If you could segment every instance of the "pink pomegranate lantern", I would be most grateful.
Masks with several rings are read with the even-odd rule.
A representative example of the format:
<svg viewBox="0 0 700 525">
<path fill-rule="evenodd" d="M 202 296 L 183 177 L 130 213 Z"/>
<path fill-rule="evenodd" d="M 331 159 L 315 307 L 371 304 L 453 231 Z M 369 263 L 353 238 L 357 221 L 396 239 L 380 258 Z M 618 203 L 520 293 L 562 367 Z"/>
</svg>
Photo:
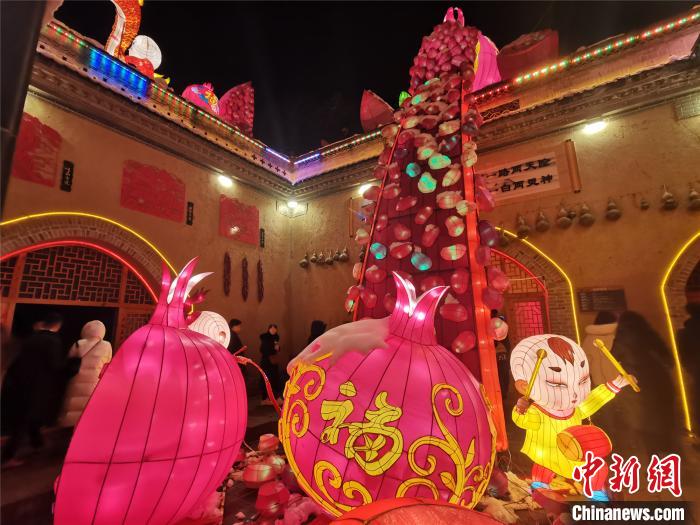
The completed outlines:
<svg viewBox="0 0 700 525">
<path fill-rule="evenodd" d="M 234 461 L 244 435 L 247 417 L 247 402 L 243 378 L 235 361 L 225 348 L 210 338 L 187 328 L 183 307 L 184 300 L 191 289 L 204 275 L 191 276 L 197 260 L 193 258 L 172 283 L 169 272 L 164 268 L 160 299 L 150 322 L 136 331 L 123 343 L 104 373 L 76 427 L 57 483 L 54 523 L 59 525 L 170 524 L 179 522 L 204 498 L 208 497 L 223 480 Z"/>
<path fill-rule="evenodd" d="M 428 497 L 473 508 L 488 485 L 495 452 L 495 431 L 479 385 L 467 368 L 453 354 L 436 343 L 434 321 L 437 305 L 449 287 L 441 286 L 430 289 L 416 301 L 413 284 L 394 272 L 397 295 L 393 312 L 386 318 L 360 320 L 334 328 L 318 338 L 289 364 L 290 379 L 286 387 L 285 405 L 279 425 L 279 434 L 290 465 L 303 489 L 330 514 L 337 516 L 353 508 L 382 499 L 400 497 Z"/>
</svg>

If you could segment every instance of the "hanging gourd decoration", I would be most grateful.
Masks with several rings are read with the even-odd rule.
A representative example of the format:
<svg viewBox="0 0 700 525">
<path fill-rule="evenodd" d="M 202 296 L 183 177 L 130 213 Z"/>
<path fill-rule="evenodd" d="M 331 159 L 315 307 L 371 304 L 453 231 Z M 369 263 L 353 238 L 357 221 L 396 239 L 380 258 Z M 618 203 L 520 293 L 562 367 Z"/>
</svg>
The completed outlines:
<svg viewBox="0 0 700 525">
<path fill-rule="evenodd" d="M 160 298 L 149 323 L 135 331 L 121 346 L 97 385 L 76 427 L 59 477 L 55 485 L 56 495 L 54 525 L 77 525 L 131 523 L 158 525 L 178 523 L 217 488 L 228 473 L 239 450 L 245 432 L 247 417 L 247 401 L 243 378 L 235 360 L 223 346 L 209 337 L 188 328 L 183 311 L 184 302 L 190 290 L 203 278 L 203 274 L 191 276 L 198 259 L 192 259 L 172 283 L 168 269 L 164 268 Z"/>
<path fill-rule="evenodd" d="M 664 191 L 662 195 L 662 208 L 665 210 L 673 210 L 677 208 L 678 202 L 673 194 L 669 191 L 665 185 L 663 187 Z"/>
<path fill-rule="evenodd" d="M 308 253 L 305 253 L 304 258 L 299 261 L 299 266 L 303 268 L 307 268 L 309 264 L 309 258 Z"/>
<path fill-rule="evenodd" d="M 650 204 L 648 200 L 644 197 L 643 197 L 640 199 L 639 206 L 642 211 L 645 211 L 649 209 L 650 208 Z"/>
<path fill-rule="evenodd" d="M 535 226 L 536 231 L 543 233 L 549 230 L 550 226 L 549 220 L 541 209 L 538 213 L 536 221 Z"/>
<path fill-rule="evenodd" d="M 621 216 L 621 211 L 618 207 L 615 201 L 611 197 L 608 202 L 605 215 L 606 219 L 610 221 L 614 221 L 618 220 Z"/>
<path fill-rule="evenodd" d="M 586 203 L 583 203 L 581 206 L 579 216 L 579 223 L 583 226 L 589 227 L 595 223 L 595 217 Z"/>
<path fill-rule="evenodd" d="M 691 185 L 688 197 L 688 209 L 691 211 L 696 211 L 700 210 L 700 195 Z"/>
<path fill-rule="evenodd" d="M 518 238 L 524 239 L 528 237 L 530 232 L 530 228 L 526 221 L 525 217 L 518 213 L 516 220 L 516 231 Z"/>
<path fill-rule="evenodd" d="M 562 229 L 566 229 L 571 226 L 573 222 L 571 218 L 569 217 L 569 213 L 567 209 L 562 205 L 557 215 L 556 222 L 557 226 Z"/>
<path fill-rule="evenodd" d="M 413 285 L 394 271 L 396 297 L 391 316 L 379 319 L 365 319 L 339 326 L 320 336 L 287 366 L 291 377 L 286 386 L 284 408 L 279 424 L 279 434 L 289 463 L 304 491 L 329 513 L 336 516 L 362 505 L 383 499 L 407 496 L 426 497 L 473 508 L 486 489 L 494 461 L 495 431 L 479 385 L 466 367 L 449 350 L 437 344 L 434 327 L 436 308 L 449 287 L 443 286 L 430 289 L 417 299 Z"/>
</svg>

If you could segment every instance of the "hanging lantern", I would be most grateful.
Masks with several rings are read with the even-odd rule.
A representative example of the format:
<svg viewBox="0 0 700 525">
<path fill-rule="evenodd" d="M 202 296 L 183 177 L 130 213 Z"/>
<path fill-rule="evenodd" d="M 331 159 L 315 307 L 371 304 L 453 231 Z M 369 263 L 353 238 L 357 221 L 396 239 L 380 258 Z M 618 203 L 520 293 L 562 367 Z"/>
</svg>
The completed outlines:
<svg viewBox="0 0 700 525">
<path fill-rule="evenodd" d="M 607 207 L 605 215 L 607 220 L 614 221 L 618 220 L 621 216 L 621 212 L 616 203 L 611 197 L 608 201 Z"/>
<path fill-rule="evenodd" d="M 700 210 L 700 194 L 694 189 L 691 184 L 688 199 L 688 209 L 691 211 L 696 211 Z"/>
<path fill-rule="evenodd" d="M 569 217 L 569 213 L 567 209 L 562 205 L 557 215 L 556 222 L 557 226 L 562 229 L 566 229 L 571 226 L 573 222 L 571 218 Z"/>
<path fill-rule="evenodd" d="M 550 229 L 550 224 L 548 219 L 542 210 L 540 210 L 537 216 L 535 227 L 536 231 L 543 233 Z"/>
<path fill-rule="evenodd" d="M 589 227 L 595 223 L 595 217 L 585 202 L 581 206 L 579 214 L 579 223 L 583 226 Z"/>
<path fill-rule="evenodd" d="M 305 492 L 332 515 L 337 516 L 358 506 L 379 500 L 408 496 L 430 497 L 472 508 L 486 489 L 493 465 L 495 432 L 478 383 L 456 357 L 436 342 L 433 325 L 436 309 L 446 288 L 433 288 L 416 300 L 413 285 L 395 275 L 397 298 L 391 317 L 356 321 L 328 331 L 290 362 L 284 409 L 278 426 L 287 458 Z"/>
<path fill-rule="evenodd" d="M 525 217 L 518 213 L 516 221 L 516 231 L 518 238 L 524 239 L 528 237 L 530 232 L 530 228 L 526 221 Z"/>
</svg>

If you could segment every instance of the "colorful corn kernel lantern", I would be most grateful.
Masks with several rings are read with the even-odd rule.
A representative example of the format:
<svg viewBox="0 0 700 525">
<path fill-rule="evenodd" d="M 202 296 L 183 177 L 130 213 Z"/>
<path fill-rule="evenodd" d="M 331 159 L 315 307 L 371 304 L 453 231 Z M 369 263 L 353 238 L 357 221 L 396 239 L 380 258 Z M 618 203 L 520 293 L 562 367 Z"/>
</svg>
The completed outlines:
<svg viewBox="0 0 700 525">
<path fill-rule="evenodd" d="M 133 523 L 167 524 L 179 522 L 220 485 L 233 463 L 244 436 L 247 418 L 247 399 L 243 378 L 236 362 L 224 347 L 212 339 L 187 327 L 183 307 L 186 296 L 202 275 L 191 277 L 196 260 L 188 263 L 172 284 L 169 272 L 164 270 L 160 300 L 149 323 L 135 331 L 122 345 L 105 371 L 75 429 L 56 488 L 54 523 L 58 525 Z"/>
<path fill-rule="evenodd" d="M 401 188 L 399 193 L 379 196 L 371 223 L 369 244 L 380 242 L 391 249 L 393 241 L 412 242 L 413 250 L 409 257 L 388 256 L 379 261 L 367 250 L 358 284 L 372 290 L 379 297 L 395 296 L 396 290 L 391 279 L 374 280 L 377 269 L 389 272 L 409 272 L 413 283 L 420 284 L 431 275 L 450 283 L 458 304 L 445 305 L 444 314 L 435 318 L 437 338 L 441 346 L 459 353 L 458 359 L 481 381 L 493 411 L 494 423 L 497 429 L 499 451 L 507 448 L 501 392 L 490 322 L 490 305 L 502 304 L 504 280 L 497 274 L 494 284 L 486 274 L 492 247 L 499 238 L 496 229 L 483 220 L 482 214 L 491 210 L 495 203 L 484 182 L 473 170 L 478 158 L 476 137 L 483 122 L 473 94 L 475 86 L 482 86 L 499 78 L 495 60 L 496 48 L 477 28 L 464 26 L 464 17 L 459 9 L 449 8 L 443 21 L 422 39 L 418 53 L 409 71 L 410 85 L 402 105 L 395 113 L 391 134 L 384 134 L 384 147 L 374 174 L 384 187 Z M 391 313 L 382 301 L 378 301 L 373 309 L 359 302 L 353 312 L 353 319 L 371 318 L 380 319 Z M 410 237 L 397 239 L 392 233 L 397 223 L 410 226 Z M 395 244 L 394 253 L 404 255 Z M 394 164 L 400 169 L 388 173 Z"/>
<path fill-rule="evenodd" d="M 321 336 L 289 364 L 290 379 L 286 387 L 284 410 L 279 425 L 279 433 L 289 462 L 305 492 L 330 513 L 337 516 L 355 507 L 382 499 L 407 496 L 426 497 L 473 507 L 487 486 L 494 460 L 495 434 L 479 385 L 469 371 L 446 349 L 436 343 L 433 324 L 437 306 L 448 287 L 432 288 L 416 300 L 414 286 L 394 273 L 397 296 L 391 316 L 381 319 L 365 319 L 337 327 Z"/>
</svg>

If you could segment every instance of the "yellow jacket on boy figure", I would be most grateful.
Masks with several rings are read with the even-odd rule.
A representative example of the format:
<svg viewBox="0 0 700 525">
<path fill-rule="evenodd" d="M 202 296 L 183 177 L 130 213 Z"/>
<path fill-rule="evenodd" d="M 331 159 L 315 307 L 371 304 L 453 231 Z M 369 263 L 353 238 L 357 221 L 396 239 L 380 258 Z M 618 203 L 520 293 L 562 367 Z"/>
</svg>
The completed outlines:
<svg viewBox="0 0 700 525">
<path fill-rule="evenodd" d="M 582 348 L 572 340 L 562 336 L 548 334 L 529 337 L 521 341 L 512 351 L 510 363 L 517 391 L 524 396 L 536 366 L 538 349 L 544 349 L 546 354 L 537 373 L 529 398 L 521 397 L 512 412 L 512 419 L 517 426 L 527 431 L 522 450 L 534 463 L 532 471 L 533 488 L 548 487 L 556 474 L 568 479 L 572 479 L 574 468 L 583 463 L 567 458 L 557 445 L 557 436 L 568 428 L 579 425 L 613 398 L 628 382 L 621 376 L 592 390 L 588 360 Z M 594 499 L 608 500 L 604 489 L 607 476 L 607 467 L 593 483 Z M 582 448 L 586 448 L 586 443 L 581 443 Z"/>
</svg>

